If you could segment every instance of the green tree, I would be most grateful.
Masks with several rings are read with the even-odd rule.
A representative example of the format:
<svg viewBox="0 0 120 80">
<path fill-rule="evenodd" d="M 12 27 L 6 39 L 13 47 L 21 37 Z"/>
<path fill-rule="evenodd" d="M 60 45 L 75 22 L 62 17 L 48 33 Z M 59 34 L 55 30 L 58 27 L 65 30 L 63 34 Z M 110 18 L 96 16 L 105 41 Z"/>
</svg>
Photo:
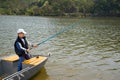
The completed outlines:
<svg viewBox="0 0 120 80">
<path fill-rule="evenodd" d="M 120 0 L 0 0 L 0 14 L 3 15 L 5 14 L 10 15 L 35 15 L 50 16 L 48 15 L 57 16 L 61 16 L 65 15 L 78 14 L 86 16 L 86 15 L 90 14 L 98 16 L 120 16 Z"/>
</svg>

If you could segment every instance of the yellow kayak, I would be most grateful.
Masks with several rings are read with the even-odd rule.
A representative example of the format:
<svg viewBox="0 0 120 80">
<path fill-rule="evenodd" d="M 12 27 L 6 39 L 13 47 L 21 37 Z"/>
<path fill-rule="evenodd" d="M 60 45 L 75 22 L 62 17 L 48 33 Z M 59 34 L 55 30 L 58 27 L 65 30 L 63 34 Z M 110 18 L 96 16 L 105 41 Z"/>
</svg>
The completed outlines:
<svg viewBox="0 0 120 80">
<path fill-rule="evenodd" d="M 22 70 L 18 72 L 17 69 L 19 57 L 16 55 L 12 55 L 14 56 L 11 56 L 4 58 L 0 60 L 0 80 L 28 80 L 29 79 L 37 73 L 45 64 L 48 58 L 47 56 L 33 55 L 32 54 L 33 57 L 32 58 L 28 60 L 24 60 L 23 65 L 22 63 L 23 69 Z"/>
</svg>

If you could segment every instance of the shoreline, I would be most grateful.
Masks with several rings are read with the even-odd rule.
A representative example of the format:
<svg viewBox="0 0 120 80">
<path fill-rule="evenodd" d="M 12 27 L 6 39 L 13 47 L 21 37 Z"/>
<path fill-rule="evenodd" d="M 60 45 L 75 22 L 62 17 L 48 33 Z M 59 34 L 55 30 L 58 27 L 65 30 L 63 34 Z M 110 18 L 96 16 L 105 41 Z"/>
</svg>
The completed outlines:
<svg viewBox="0 0 120 80">
<path fill-rule="evenodd" d="M 43 17 L 56 18 L 79 18 L 77 19 L 82 18 L 120 18 L 119 16 L 85 16 L 87 17 L 83 16 L 44 16 L 36 15 L 38 16 L 34 15 L 1 15 L 0 13 L 0 16 L 22 16 L 35 17 Z"/>
</svg>

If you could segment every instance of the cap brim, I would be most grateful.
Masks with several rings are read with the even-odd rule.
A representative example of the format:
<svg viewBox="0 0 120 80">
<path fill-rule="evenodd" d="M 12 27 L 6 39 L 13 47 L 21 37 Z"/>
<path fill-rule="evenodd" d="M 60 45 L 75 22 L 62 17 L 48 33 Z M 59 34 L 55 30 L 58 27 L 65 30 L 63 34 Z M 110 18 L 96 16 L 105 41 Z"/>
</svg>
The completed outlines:
<svg viewBox="0 0 120 80">
<path fill-rule="evenodd" d="M 22 32 L 25 34 L 26 34 L 26 32 Z"/>
<path fill-rule="evenodd" d="M 19 33 L 17 34 L 22 33 L 26 34 L 26 32 L 17 32 Z"/>
</svg>

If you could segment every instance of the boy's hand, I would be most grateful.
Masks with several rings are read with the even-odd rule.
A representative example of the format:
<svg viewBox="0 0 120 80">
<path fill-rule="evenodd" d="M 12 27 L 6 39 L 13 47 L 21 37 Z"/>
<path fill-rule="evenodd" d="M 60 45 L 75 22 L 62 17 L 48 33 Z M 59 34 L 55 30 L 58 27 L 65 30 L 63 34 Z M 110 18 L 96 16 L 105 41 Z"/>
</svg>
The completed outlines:
<svg viewBox="0 0 120 80">
<path fill-rule="evenodd" d="M 31 51 L 28 49 L 25 50 L 29 53 Z"/>
<path fill-rule="evenodd" d="M 33 47 L 38 47 L 38 45 L 37 44 L 33 44 Z"/>
</svg>

